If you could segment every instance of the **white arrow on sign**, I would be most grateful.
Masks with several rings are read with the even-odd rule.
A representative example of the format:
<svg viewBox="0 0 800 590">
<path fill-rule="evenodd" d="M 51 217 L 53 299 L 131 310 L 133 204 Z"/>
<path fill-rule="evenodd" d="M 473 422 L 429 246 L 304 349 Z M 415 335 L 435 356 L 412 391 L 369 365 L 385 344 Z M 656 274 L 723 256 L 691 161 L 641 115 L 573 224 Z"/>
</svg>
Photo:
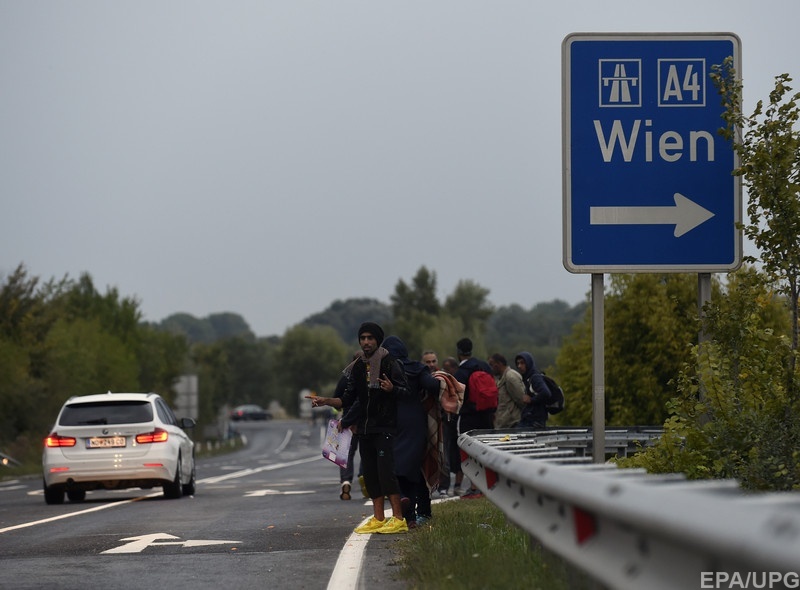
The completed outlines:
<svg viewBox="0 0 800 590">
<path fill-rule="evenodd" d="M 674 237 L 680 237 L 716 215 L 679 193 L 674 193 L 675 206 L 609 207 L 590 207 L 590 225 L 650 225 L 675 224 Z"/>
<path fill-rule="evenodd" d="M 242 541 L 218 540 L 200 540 L 170 541 L 179 538 L 172 535 L 163 533 L 151 534 L 125 538 L 120 541 L 129 541 L 128 543 L 112 549 L 100 553 L 107 554 L 139 553 L 149 546 L 172 546 L 179 545 L 185 547 L 194 547 L 210 545 L 231 544 L 238 544 Z"/>
</svg>

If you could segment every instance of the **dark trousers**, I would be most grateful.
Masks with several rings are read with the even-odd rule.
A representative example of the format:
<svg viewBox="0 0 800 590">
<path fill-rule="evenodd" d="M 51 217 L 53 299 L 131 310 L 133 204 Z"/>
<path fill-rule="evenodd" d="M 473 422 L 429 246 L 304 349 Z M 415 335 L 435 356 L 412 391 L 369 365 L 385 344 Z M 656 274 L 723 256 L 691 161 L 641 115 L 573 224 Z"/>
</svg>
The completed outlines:
<svg viewBox="0 0 800 590">
<path fill-rule="evenodd" d="M 450 473 L 457 474 L 461 472 L 461 465 L 460 453 L 457 441 L 458 437 L 457 420 L 457 416 L 453 415 L 449 415 L 449 421 L 446 416 L 442 421 L 444 444 L 444 448 L 448 472 L 445 473 L 440 484 L 440 489 L 448 489 L 450 482 Z"/>
<path fill-rule="evenodd" d="M 347 467 L 340 467 L 340 483 L 347 482 L 352 483 L 355 471 L 354 468 L 356 450 L 358 449 L 358 442 L 359 438 L 356 434 L 352 439 L 348 456 Z M 361 469 L 359 469 L 359 476 L 361 473 Z"/>
<path fill-rule="evenodd" d="M 383 496 L 388 496 L 401 493 L 394 468 L 394 452 L 393 448 L 394 442 L 391 434 L 371 434 L 359 436 L 359 446 L 361 461 L 361 468 L 369 495 L 372 499 Z"/>
</svg>

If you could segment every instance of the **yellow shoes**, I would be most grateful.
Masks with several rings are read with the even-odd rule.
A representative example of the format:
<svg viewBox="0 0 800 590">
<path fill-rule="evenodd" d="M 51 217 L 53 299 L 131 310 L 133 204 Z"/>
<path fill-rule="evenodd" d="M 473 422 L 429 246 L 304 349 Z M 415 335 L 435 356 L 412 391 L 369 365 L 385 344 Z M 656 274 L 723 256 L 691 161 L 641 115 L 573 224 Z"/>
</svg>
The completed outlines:
<svg viewBox="0 0 800 590">
<path fill-rule="evenodd" d="M 405 519 L 398 519 L 392 516 L 387 519 L 382 521 L 378 520 L 373 516 L 366 522 L 354 530 L 355 533 L 364 534 L 378 533 L 383 534 L 388 534 L 403 533 L 408 531 L 408 527 Z"/>
<path fill-rule="evenodd" d="M 364 534 L 368 534 L 373 533 L 382 528 L 387 522 L 386 520 L 381 521 L 376 519 L 373 515 L 367 522 L 353 530 L 355 533 Z"/>
<path fill-rule="evenodd" d="M 391 534 L 408 532 L 408 527 L 405 518 L 401 519 L 398 519 L 392 516 L 386 520 L 384 525 L 375 532 L 381 534 Z"/>
</svg>

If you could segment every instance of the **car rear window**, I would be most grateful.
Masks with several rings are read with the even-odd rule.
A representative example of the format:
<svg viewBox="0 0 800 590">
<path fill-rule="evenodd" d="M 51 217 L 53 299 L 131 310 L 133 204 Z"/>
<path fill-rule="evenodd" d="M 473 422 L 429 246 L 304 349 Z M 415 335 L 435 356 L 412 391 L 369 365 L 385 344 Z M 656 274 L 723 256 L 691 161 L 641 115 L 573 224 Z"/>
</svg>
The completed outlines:
<svg viewBox="0 0 800 590">
<path fill-rule="evenodd" d="M 98 402 L 69 404 L 64 408 L 58 424 L 65 426 L 98 425 L 109 424 L 124 424 L 148 422 L 153 420 L 152 405 L 147 401 L 115 401 L 111 402 Z"/>
</svg>

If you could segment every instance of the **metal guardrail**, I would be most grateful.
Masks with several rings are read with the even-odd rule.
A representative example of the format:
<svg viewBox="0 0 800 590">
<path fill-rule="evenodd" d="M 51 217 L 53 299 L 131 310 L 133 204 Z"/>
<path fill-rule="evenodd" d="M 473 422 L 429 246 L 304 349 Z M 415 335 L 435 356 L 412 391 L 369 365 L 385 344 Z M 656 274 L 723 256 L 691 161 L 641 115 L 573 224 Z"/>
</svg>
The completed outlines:
<svg viewBox="0 0 800 590">
<path fill-rule="evenodd" d="M 735 480 L 688 481 L 680 474 L 652 475 L 637 469 L 620 469 L 612 464 L 596 464 L 591 462 L 592 436 L 588 428 L 539 431 L 472 431 L 459 437 L 463 473 L 513 522 L 545 547 L 612 589 L 764 588 L 800 587 L 800 493 L 746 494 Z M 624 455 L 660 436 L 657 429 L 606 430 L 606 452 Z"/>
</svg>

